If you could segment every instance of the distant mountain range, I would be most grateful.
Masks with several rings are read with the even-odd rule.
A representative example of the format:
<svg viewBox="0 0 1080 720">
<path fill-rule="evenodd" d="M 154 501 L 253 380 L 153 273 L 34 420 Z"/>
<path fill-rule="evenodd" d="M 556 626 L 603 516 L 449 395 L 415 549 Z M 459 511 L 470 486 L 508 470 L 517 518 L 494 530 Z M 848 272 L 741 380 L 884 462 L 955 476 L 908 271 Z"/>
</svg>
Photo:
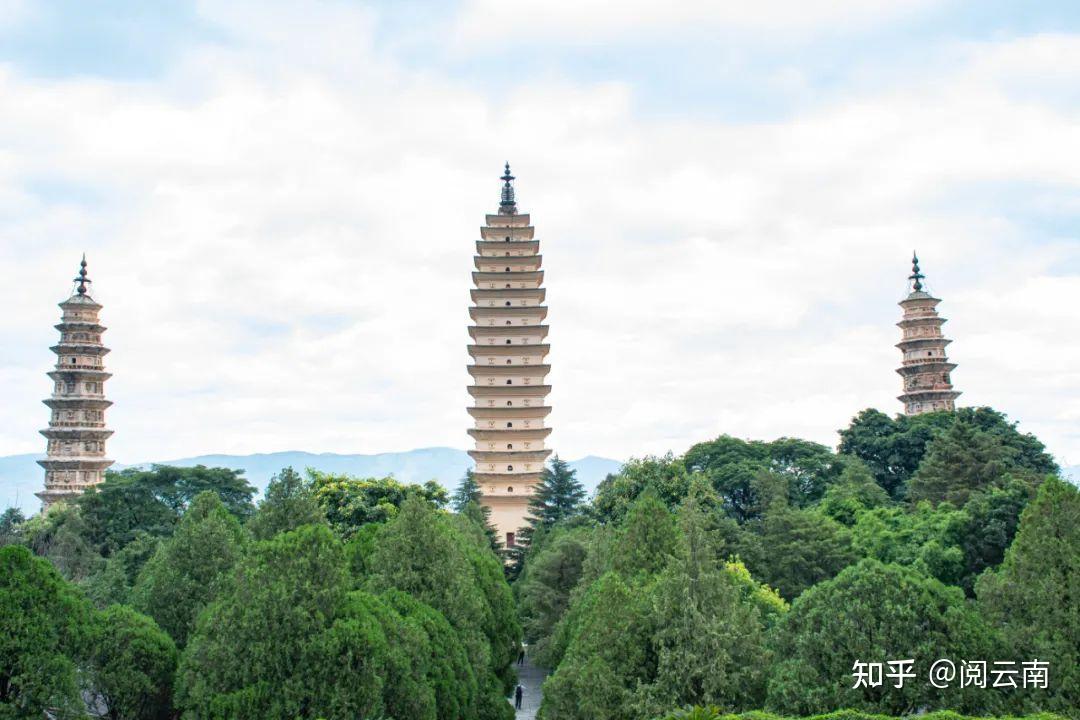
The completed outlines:
<svg viewBox="0 0 1080 720">
<path fill-rule="evenodd" d="M 202 465 L 243 470 L 247 479 L 262 492 L 272 475 L 289 466 L 301 471 L 308 467 L 327 472 L 343 473 L 364 477 L 382 477 L 390 475 L 406 483 L 421 483 L 433 479 L 452 491 L 473 462 L 464 450 L 445 447 L 431 447 L 402 452 L 366 455 L 325 453 L 317 454 L 297 451 L 244 455 L 208 455 L 127 465 L 115 464 L 114 469 L 155 464 L 182 466 Z M 32 494 L 42 488 L 43 471 L 36 461 L 43 458 L 39 453 L 0 457 L 0 510 L 12 506 L 19 507 L 27 516 L 38 511 L 40 501 Z M 618 471 L 621 462 L 591 455 L 569 463 L 590 494 L 607 474 Z"/>
</svg>

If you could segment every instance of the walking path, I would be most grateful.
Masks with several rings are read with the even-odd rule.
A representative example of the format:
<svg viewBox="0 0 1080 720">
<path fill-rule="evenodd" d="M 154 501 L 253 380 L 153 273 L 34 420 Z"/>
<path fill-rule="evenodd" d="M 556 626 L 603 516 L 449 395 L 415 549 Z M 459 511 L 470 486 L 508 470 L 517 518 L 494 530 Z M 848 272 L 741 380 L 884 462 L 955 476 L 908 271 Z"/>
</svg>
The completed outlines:
<svg viewBox="0 0 1080 720">
<path fill-rule="evenodd" d="M 541 691 L 541 686 L 547 674 L 544 669 L 534 666 L 526 656 L 524 664 L 517 666 L 519 682 L 524 689 L 522 708 L 516 711 L 515 720 L 533 720 L 539 708 L 542 696 Z"/>
</svg>

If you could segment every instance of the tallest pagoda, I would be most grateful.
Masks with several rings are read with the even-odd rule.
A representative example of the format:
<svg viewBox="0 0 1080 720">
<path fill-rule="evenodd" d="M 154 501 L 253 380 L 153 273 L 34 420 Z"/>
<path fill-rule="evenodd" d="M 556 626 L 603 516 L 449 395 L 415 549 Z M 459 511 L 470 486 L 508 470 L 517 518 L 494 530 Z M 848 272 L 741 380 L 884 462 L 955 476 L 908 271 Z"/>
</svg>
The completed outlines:
<svg viewBox="0 0 1080 720">
<path fill-rule="evenodd" d="M 40 432 L 47 438 L 47 456 L 38 463 L 45 469 L 45 490 L 36 494 L 46 510 L 52 504 L 78 496 L 88 488 L 102 482 L 105 470 L 114 462 L 105 457 L 105 442 L 113 432 L 106 428 L 104 412 L 112 403 L 105 398 L 104 383 L 112 376 L 104 370 L 104 356 L 110 351 L 102 343 L 102 333 L 107 329 L 100 324 L 99 315 L 102 306 L 90 296 L 87 286 L 92 283 L 87 274 L 87 261 L 83 256 L 73 295 L 60 304 L 62 314 L 61 323 L 55 326 L 60 333 L 60 343 L 50 348 L 57 356 L 55 369 L 48 373 L 54 384 L 52 395 L 43 402 L 51 409 L 50 426 Z"/>
<path fill-rule="evenodd" d="M 920 269 L 917 255 L 912 256 L 912 273 L 909 277 L 909 294 L 899 304 L 903 310 L 902 320 L 898 324 L 902 333 L 902 341 L 896 345 L 903 353 L 902 366 L 896 370 L 903 377 L 903 394 L 897 398 L 903 403 L 905 415 L 915 415 L 936 411 L 951 411 L 955 409 L 955 400 L 961 393 L 953 389 L 951 373 L 957 366 L 947 358 L 946 347 L 952 341 L 944 337 L 942 327 L 946 320 L 938 315 L 937 306 L 941 301 L 925 290 L 923 283 L 925 278 Z"/>
<path fill-rule="evenodd" d="M 545 401 L 551 387 L 544 382 L 551 366 L 544 363 L 548 353 L 545 296 L 539 247 L 529 215 L 518 210 L 510 167 L 507 163 L 502 179 L 501 198 L 497 214 L 488 214 L 475 249 L 474 263 L 469 353 L 473 362 L 467 367 L 473 381 L 469 391 L 474 403 L 467 409 L 474 422 L 468 432 L 476 444 L 469 454 L 476 461 L 475 478 L 481 491 L 483 505 L 491 510 L 491 521 L 507 547 L 513 547 L 521 528 L 525 525 L 529 501 L 541 479 L 544 463 L 551 451 L 545 448 L 545 440 L 552 430 L 544 423 L 551 410 Z"/>
</svg>

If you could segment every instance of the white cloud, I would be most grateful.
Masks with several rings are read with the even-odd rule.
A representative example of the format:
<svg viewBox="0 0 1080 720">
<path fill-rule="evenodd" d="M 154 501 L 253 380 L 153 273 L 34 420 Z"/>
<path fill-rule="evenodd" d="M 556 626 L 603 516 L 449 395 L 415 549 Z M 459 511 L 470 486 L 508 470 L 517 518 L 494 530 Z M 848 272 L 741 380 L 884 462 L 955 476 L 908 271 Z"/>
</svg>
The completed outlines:
<svg viewBox="0 0 1080 720">
<path fill-rule="evenodd" d="M 1016 92 L 1022 78 L 1007 58 L 1019 43 L 1033 78 L 1079 51 L 1080 37 L 1054 36 L 964 48 L 963 61 L 928 84 L 899 85 L 843 98 L 785 122 L 730 125 L 708 119 L 639 117 L 632 84 L 524 80 L 510 94 L 442 76 L 434 67 L 412 70 L 374 49 L 370 15 L 337 5 L 313 6 L 293 21 L 261 3 L 228 15 L 206 11 L 231 31 L 236 47 L 196 47 L 161 81 L 31 80 L 10 67 L 0 69 L 0 135 L 11 140 L 0 154 L 0 273 L 8 279 L 8 318 L 0 337 L 6 403 L 0 406 L 0 453 L 39 451 L 56 307 L 84 248 L 109 330 L 112 456 L 127 462 L 203 453 L 286 450 L 373 452 L 433 445 L 466 446 L 466 325 L 473 239 L 497 200 L 497 173 L 506 157 L 515 164 L 522 207 L 532 212 L 545 256 L 552 324 L 553 444 L 567 458 L 591 453 L 617 457 L 675 449 L 723 432 L 754 437 L 800 435 L 826 442 L 863 406 L 897 411 L 896 322 L 909 251 L 917 246 L 948 318 L 962 399 L 1005 409 L 1068 458 L 1080 457 L 1076 363 L 1080 251 L 1075 238 L 1030 237 L 1025 221 L 977 196 L 985 184 L 1016 184 L 1016 193 L 1033 193 L 1029 183 L 1076 192 L 1080 138 L 1074 109 Z"/>
<path fill-rule="evenodd" d="M 511 3 L 500 0 L 467 0 L 456 31 L 461 42 L 471 44 L 486 43 L 489 48 L 538 40 L 559 42 L 592 43 L 627 37 L 655 36 L 677 30 L 764 30 L 779 32 L 850 29 L 883 22 L 941 4 L 938 0 L 759 0 L 752 2 L 693 0 L 659 3 L 641 0 L 520 0 Z"/>
</svg>

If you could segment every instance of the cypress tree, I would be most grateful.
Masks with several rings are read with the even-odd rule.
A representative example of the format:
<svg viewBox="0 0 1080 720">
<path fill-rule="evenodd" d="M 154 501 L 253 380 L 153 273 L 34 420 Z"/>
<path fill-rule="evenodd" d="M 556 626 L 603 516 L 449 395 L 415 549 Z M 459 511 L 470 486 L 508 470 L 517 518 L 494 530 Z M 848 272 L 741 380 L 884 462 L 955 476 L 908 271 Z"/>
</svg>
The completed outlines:
<svg viewBox="0 0 1080 720">
<path fill-rule="evenodd" d="M 556 524 L 571 518 L 581 513 L 586 495 L 585 487 L 576 479 L 576 471 L 572 469 L 556 455 L 542 473 L 541 482 L 529 503 L 529 515 L 526 519 L 528 524 L 523 533 L 526 541 L 540 531 L 549 529 Z"/>
<path fill-rule="evenodd" d="M 477 504 L 481 504 L 481 490 L 472 469 L 468 469 L 465 474 L 460 483 L 452 495 L 450 502 L 451 508 L 458 513 L 462 513 L 469 504 L 473 502 Z"/>
</svg>

